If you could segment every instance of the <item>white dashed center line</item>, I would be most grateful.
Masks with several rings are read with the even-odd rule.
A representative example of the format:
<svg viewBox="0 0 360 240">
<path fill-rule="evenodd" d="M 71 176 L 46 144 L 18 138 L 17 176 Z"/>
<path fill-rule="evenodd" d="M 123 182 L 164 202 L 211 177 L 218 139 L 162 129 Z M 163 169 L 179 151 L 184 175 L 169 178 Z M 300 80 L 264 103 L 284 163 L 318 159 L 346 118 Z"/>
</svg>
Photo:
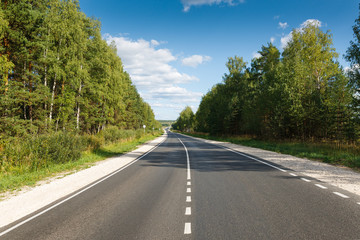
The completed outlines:
<svg viewBox="0 0 360 240">
<path fill-rule="evenodd" d="M 191 215 L 191 207 L 186 207 L 185 214 L 186 215 Z"/>
<path fill-rule="evenodd" d="M 297 176 L 297 175 L 293 173 L 288 173 L 291 175 L 295 177 Z"/>
<path fill-rule="evenodd" d="M 190 165 L 190 161 L 188 151 L 184 143 L 178 138 L 179 142 L 180 141 L 184 148 L 186 153 L 187 161 L 187 181 L 186 185 L 189 186 L 191 186 L 191 182 Z M 186 222 L 185 225 L 184 230 L 184 234 L 191 234 L 191 222 Z M 186 207 L 185 211 L 185 215 L 188 216 L 192 215 L 191 214 L 191 207 Z M 186 201 L 187 203 L 191 203 L 191 196 L 188 194 L 188 196 L 186 196 Z M 192 193 L 191 192 L 191 187 L 187 187 L 186 189 L 186 193 Z"/>
<path fill-rule="evenodd" d="M 343 198 L 349 198 L 349 196 L 343 194 L 338 192 L 332 192 L 335 194 Z"/>
<path fill-rule="evenodd" d="M 306 182 L 311 182 L 311 180 L 304 178 L 302 178 L 300 179 Z"/>
<path fill-rule="evenodd" d="M 191 223 L 187 222 L 189 223 L 185 223 L 184 234 L 191 234 Z"/>
<path fill-rule="evenodd" d="M 322 189 L 326 189 L 328 188 L 320 184 L 316 184 L 314 185 Z"/>
</svg>

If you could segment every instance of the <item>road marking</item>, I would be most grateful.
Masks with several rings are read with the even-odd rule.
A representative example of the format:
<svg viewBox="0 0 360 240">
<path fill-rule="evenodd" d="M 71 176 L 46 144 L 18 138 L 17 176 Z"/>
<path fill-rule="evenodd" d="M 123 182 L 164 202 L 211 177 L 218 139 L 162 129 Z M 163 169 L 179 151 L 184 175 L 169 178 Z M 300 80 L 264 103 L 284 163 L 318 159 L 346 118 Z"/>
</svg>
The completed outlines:
<svg viewBox="0 0 360 240">
<path fill-rule="evenodd" d="M 283 172 L 288 172 L 285 170 L 280 168 L 268 163 L 252 157 L 247 155 L 248 154 L 245 154 L 238 152 L 226 147 L 220 146 L 221 147 L 227 150 L 243 156 L 251 159 L 261 163 L 269 166 Z M 217 146 L 219 146 L 218 144 Z"/>
<path fill-rule="evenodd" d="M 91 188 L 104 181 L 118 173 L 123 170 L 132 165 L 147 155 L 154 150 L 164 142 L 167 138 L 167 135 L 164 140 L 144 154 L 139 157 L 133 161 L 124 166 L 107 176 L 101 179 L 87 187 L 80 191 L 74 194 L 54 205 L 48 208 L 29 218 L 0 233 L 0 237 L 8 233 L 26 223 L 38 217 L 62 204 L 71 199 L 77 196 Z"/>
<path fill-rule="evenodd" d="M 190 180 L 189 182 L 188 180 L 187 185 L 190 186 L 191 184 Z"/>
<path fill-rule="evenodd" d="M 178 138 L 178 139 L 184 147 L 186 153 L 187 159 L 187 180 L 190 180 L 191 179 L 190 170 L 190 163 L 188 151 L 185 145 L 181 140 L 181 139 Z"/>
<path fill-rule="evenodd" d="M 187 188 L 187 192 L 186 190 L 187 193 L 191 193 L 191 188 Z"/>
<path fill-rule="evenodd" d="M 186 215 L 191 215 L 191 207 L 186 207 L 185 214 Z"/>
<path fill-rule="evenodd" d="M 293 173 L 288 173 L 291 175 L 295 177 L 299 176 Z"/>
<path fill-rule="evenodd" d="M 304 178 L 302 178 L 300 179 L 306 182 L 311 182 L 311 180 Z"/>
<path fill-rule="evenodd" d="M 356 203 L 359 205 L 360 205 L 360 202 Z"/>
<path fill-rule="evenodd" d="M 315 186 L 316 186 L 323 189 L 327 189 L 328 188 L 320 184 L 315 184 Z"/>
<path fill-rule="evenodd" d="M 343 198 L 349 198 L 349 196 L 343 194 L 338 192 L 332 192 L 335 194 Z"/>
<path fill-rule="evenodd" d="M 184 234 L 191 234 L 191 223 L 185 223 Z"/>
<path fill-rule="evenodd" d="M 191 196 L 187 196 L 186 198 L 186 202 L 191 202 Z"/>
</svg>

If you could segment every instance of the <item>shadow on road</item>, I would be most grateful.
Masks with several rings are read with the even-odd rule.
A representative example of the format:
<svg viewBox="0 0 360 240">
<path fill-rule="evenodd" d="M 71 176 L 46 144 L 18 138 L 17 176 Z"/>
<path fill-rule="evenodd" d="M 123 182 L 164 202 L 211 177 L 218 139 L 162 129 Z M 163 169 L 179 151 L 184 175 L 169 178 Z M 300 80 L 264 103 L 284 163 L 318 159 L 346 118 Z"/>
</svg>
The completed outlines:
<svg viewBox="0 0 360 240">
<path fill-rule="evenodd" d="M 237 154 L 217 146 L 213 145 L 186 137 L 181 138 L 187 148 L 189 153 L 191 170 L 206 172 L 235 171 L 259 171 L 264 172 L 275 171 L 275 169 L 251 159 Z M 168 139 L 159 147 L 141 160 L 141 165 L 147 167 L 166 167 L 187 168 L 186 154 L 182 145 L 177 138 L 175 134 L 169 134 Z M 274 165 L 276 164 L 270 163 Z"/>
</svg>

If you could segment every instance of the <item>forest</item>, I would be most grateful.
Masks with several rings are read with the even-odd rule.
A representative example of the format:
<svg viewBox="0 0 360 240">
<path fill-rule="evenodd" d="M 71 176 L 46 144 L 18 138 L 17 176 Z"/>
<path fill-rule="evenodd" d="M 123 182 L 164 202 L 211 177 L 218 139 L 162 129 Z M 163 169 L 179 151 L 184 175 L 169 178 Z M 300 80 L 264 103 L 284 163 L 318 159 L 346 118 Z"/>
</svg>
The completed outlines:
<svg viewBox="0 0 360 240">
<path fill-rule="evenodd" d="M 181 113 L 173 127 L 181 131 L 191 132 L 193 131 L 207 133 L 214 135 L 247 135 L 262 139 L 317 141 L 327 140 L 345 142 L 357 142 L 360 137 L 360 97 L 360 79 L 359 74 L 360 54 L 360 16 L 353 27 L 355 40 L 351 41 L 345 57 L 352 67 L 345 71 L 337 60 L 339 55 L 334 48 L 330 31 L 323 32 L 316 22 L 310 22 L 301 28 L 293 30 L 291 38 L 282 53 L 271 43 L 264 45 L 259 52 L 260 57 L 252 59 L 251 64 L 244 62 L 243 58 L 237 56 L 228 58 L 226 65 L 229 72 L 224 74 L 222 83 L 216 84 L 202 99 L 199 107 L 195 115 L 190 107 L 186 107 Z"/>
<path fill-rule="evenodd" d="M 79 157 L 79 153 L 72 159 L 72 153 L 89 148 L 98 148 L 103 142 L 120 140 L 115 138 L 140 137 L 144 131 L 141 126 L 146 125 L 148 130 L 160 130 L 161 124 L 156 121 L 150 105 L 141 98 L 128 73 L 124 70 L 122 62 L 118 56 L 115 44 L 109 44 L 101 37 L 101 24 L 98 20 L 86 16 L 81 10 L 77 0 L 2 0 L 0 4 L 0 150 L 0 170 L 4 172 L 11 171 L 12 167 L 26 165 L 34 169 L 48 165 L 44 158 L 51 162 L 56 158 L 60 162 L 74 160 Z M 60 152 L 65 152 L 60 160 Z"/>
</svg>

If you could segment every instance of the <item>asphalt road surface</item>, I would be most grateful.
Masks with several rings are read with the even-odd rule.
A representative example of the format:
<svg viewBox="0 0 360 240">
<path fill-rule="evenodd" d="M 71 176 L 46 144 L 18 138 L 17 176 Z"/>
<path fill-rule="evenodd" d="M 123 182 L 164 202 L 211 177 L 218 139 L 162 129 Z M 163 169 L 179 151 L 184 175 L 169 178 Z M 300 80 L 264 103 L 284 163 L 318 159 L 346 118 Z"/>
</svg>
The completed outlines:
<svg viewBox="0 0 360 240">
<path fill-rule="evenodd" d="M 40 215 L 32 218 L 36 213 L 0 229 L 0 239 L 126 239 L 197 239 L 201 240 L 240 239 L 360 239 L 360 197 L 334 187 L 265 161 L 191 138 L 170 132 L 168 138 L 154 150 L 125 169 Z M 55 203 L 37 212 L 53 206 Z"/>
</svg>

